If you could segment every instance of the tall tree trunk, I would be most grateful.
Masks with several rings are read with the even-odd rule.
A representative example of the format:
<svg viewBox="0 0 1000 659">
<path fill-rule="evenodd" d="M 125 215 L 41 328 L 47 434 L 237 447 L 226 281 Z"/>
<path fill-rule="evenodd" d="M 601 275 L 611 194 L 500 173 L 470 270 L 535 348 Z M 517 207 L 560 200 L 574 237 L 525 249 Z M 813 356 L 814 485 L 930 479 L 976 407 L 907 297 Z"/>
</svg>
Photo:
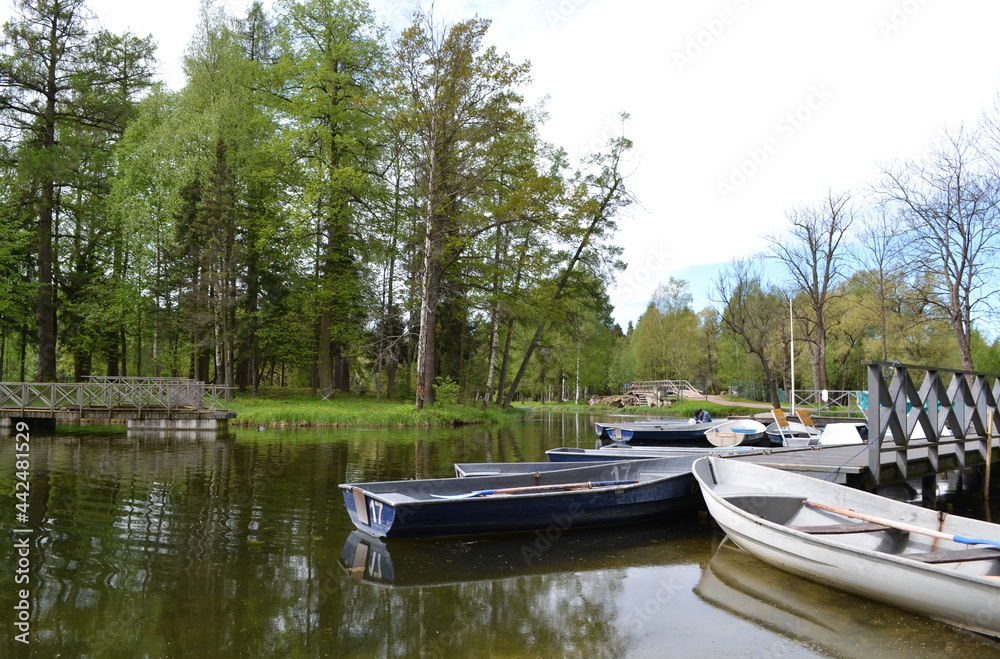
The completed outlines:
<svg viewBox="0 0 1000 659">
<path fill-rule="evenodd" d="M 142 322 L 141 301 L 140 299 L 140 304 L 137 310 L 137 325 L 138 329 L 137 333 L 136 376 L 141 378 L 142 374 Z"/>
<path fill-rule="evenodd" d="M 417 350 L 417 382 L 416 405 L 419 410 L 432 401 L 433 389 L 427 389 L 427 370 L 434 370 L 429 366 L 433 353 L 430 348 L 433 344 L 434 329 L 430 324 L 436 315 L 432 311 L 432 276 L 431 271 L 434 266 L 434 230 L 432 194 L 428 194 L 425 222 L 424 253 L 421 289 L 420 319 Z M 432 190 L 433 178 L 433 167 L 431 167 L 431 174 L 428 189 Z"/>
<path fill-rule="evenodd" d="M 53 262 L 52 233 L 55 193 L 53 152 L 55 144 L 57 66 L 60 56 L 57 52 L 60 41 L 58 35 L 59 22 L 53 19 L 50 24 L 48 66 L 46 74 L 46 106 L 43 121 L 43 152 L 49 157 L 43 171 L 42 192 L 42 204 L 39 210 L 39 221 L 37 234 L 38 246 L 38 297 L 37 304 L 38 326 L 38 381 L 53 383 L 56 379 L 56 321 L 53 284 Z"/>
<path fill-rule="evenodd" d="M 38 271 L 39 281 L 37 306 L 38 322 L 38 380 L 42 382 L 54 382 L 56 378 L 56 359 L 55 354 L 56 332 L 56 324 L 53 294 L 52 261 L 52 220 L 54 192 L 54 184 L 48 180 L 43 186 L 43 202 L 38 223 Z"/>
<path fill-rule="evenodd" d="M 20 355 L 20 365 L 19 382 L 26 382 L 26 359 L 27 337 L 27 327 L 22 326 L 21 334 Z"/>
<path fill-rule="evenodd" d="M 325 307 L 321 312 L 318 333 L 318 386 L 321 394 L 327 395 L 333 387 L 331 338 L 332 310 Z"/>
<path fill-rule="evenodd" d="M 506 380 L 509 363 L 510 347 L 513 330 L 514 320 L 511 316 L 507 321 L 506 331 L 500 371 L 498 378 L 496 401 L 496 405 L 501 405 L 504 399 L 504 395 L 506 384 Z"/>
<path fill-rule="evenodd" d="M 581 357 L 581 352 L 579 346 L 577 347 L 576 362 L 575 387 L 574 404 L 578 405 L 581 391 L 580 369 Z"/>
<path fill-rule="evenodd" d="M 492 390 L 494 379 L 495 362 L 500 320 L 499 315 L 499 301 L 495 299 L 492 312 L 493 319 L 490 342 L 490 349 L 488 362 L 487 381 L 481 410 L 486 410 L 492 394 Z"/>
<path fill-rule="evenodd" d="M 22 325 L 21 328 L 21 369 L 20 382 L 25 382 L 24 375 L 24 366 L 28 351 L 28 328 Z"/>
</svg>

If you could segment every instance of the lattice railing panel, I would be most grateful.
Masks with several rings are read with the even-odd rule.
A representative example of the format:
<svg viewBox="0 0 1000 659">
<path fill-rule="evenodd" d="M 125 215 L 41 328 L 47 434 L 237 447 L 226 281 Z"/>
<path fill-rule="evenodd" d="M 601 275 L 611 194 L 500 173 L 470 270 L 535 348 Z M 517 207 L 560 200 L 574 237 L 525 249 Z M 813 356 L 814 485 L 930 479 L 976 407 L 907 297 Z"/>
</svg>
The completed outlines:
<svg viewBox="0 0 1000 659">
<path fill-rule="evenodd" d="M 127 409 L 164 408 L 169 410 L 182 409 L 227 409 L 232 396 L 232 387 L 216 385 L 207 385 L 203 382 L 170 378 L 159 380 L 151 378 L 93 378 L 86 383 L 0 383 L 0 408 L 9 409 L 55 410 L 88 408 L 115 409 Z"/>
<path fill-rule="evenodd" d="M 997 417 L 1000 379 L 996 374 L 964 371 L 882 362 L 867 362 L 869 390 L 869 469 L 876 484 L 880 476 L 881 456 L 890 451 L 894 454 L 894 463 L 904 479 L 910 477 L 909 468 L 913 462 L 914 450 L 926 450 L 932 469 L 938 471 L 940 464 L 940 446 L 953 445 L 958 467 L 963 468 L 967 465 L 967 451 L 971 448 L 985 459 L 990 443 L 988 428 L 990 411 Z M 918 389 L 913 382 L 910 371 L 923 371 L 927 373 Z M 889 369 L 893 375 L 887 384 L 882 369 Z M 894 446 L 887 450 L 883 446 L 888 435 Z M 951 377 L 946 387 L 942 376 Z"/>
</svg>

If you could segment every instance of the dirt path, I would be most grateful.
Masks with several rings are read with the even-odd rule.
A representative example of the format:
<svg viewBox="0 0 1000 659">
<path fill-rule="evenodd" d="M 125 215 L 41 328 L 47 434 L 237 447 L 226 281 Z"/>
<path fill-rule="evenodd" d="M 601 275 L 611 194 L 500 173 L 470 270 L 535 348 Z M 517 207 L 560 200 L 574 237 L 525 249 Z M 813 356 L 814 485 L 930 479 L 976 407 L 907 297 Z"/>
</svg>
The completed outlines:
<svg viewBox="0 0 1000 659">
<path fill-rule="evenodd" d="M 765 403 L 734 401 L 729 400 L 724 396 L 710 395 L 706 397 L 708 401 L 716 404 L 733 406 L 746 407 L 764 411 L 772 409 L 770 405 Z"/>
</svg>

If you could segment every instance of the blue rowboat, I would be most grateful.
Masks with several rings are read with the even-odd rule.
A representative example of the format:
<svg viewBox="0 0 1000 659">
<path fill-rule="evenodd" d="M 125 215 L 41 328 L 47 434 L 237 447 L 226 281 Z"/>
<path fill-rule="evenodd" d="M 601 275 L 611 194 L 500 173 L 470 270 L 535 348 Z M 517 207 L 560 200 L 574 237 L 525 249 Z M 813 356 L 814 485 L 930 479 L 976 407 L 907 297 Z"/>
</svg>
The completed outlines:
<svg viewBox="0 0 1000 659">
<path fill-rule="evenodd" d="M 702 457 L 710 455 L 746 455 L 788 450 L 790 449 L 767 448 L 748 446 L 716 447 L 709 446 L 699 447 L 676 446 L 664 447 L 632 447 L 626 444 L 614 443 L 599 449 L 585 449 L 574 447 L 561 447 L 547 450 L 546 454 L 550 462 L 560 464 L 604 462 L 611 460 L 639 460 L 683 456 L 693 456 Z"/>
<path fill-rule="evenodd" d="M 345 504 L 352 521 L 358 529 L 377 537 L 417 537 L 467 535 L 544 529 L 554 524 L 563 529 L 603 525 L 651 519 L 698 507 L 700 502 L 690 469 L 698 454 L 650 460 L 630 461 L 552 471 L 508 475 L 341 484 Z"/>
<path fill-rule="evenodd" d="M 549 461 L 550 462 L 476 463 L 454 463 L 456 477 L 462 478 L 482 476 L 509 475 L 553 471 L 579 467 L 583 465 L 561 463 Z M 606 457 L 604 460 L 592 462 L 587 466 L 596 466 L 622 461 L 617 458 Z"/>
<path fill-rule="evenodd" d="M 725 421 L 716 421 L 705 423 L 694 423 L 686 421 L 670 421 L 672 422 L 650 423 L 618 424 L 609 430 L 609 437 L 616 442 L 627 443 L 633 446 L 708 445 L 706 432 L 722 425 Z"/>
</svg>

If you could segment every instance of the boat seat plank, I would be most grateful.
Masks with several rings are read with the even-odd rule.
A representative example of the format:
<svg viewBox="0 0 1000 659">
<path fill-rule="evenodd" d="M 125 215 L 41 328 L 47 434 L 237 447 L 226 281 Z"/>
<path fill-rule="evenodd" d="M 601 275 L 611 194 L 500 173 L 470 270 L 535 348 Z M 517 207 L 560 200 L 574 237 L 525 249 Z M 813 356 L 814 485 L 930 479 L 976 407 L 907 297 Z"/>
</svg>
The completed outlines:
<svg viewBox="0 0 1000 659">
<path fill-rule="evenodd" d="M 941 550 L 923 553 L 907 554 L 902 554 L 903 557 L 917 561 L 932 564 L 987 560 L 1000 558 L 1000 550 L 990 547 L 977 547 L 976 548 L 945 550 Z"/>
<path fill-rule="evenodd" d="M 639 475 L 639 482 L 647 482 L 675 476 L 683 472 L 644 472 Z"/>
<path fill-rule="evenodd" d="M 792 526 L 789 528 L 811 534 L 842 534 L 885 531 L 890 530 L 890 527 L 875 523 L 867 522 L 862 522 L 858 523 L 848 523 L 828 525 Z"/>
<path fill-rule="evenodd" d="M 377 497 L 392 505 L 409 502 L 419 501 L 419 499 L 404 494 L 393 492 L 389 493 L 379 493 Z"/>
</svg>

